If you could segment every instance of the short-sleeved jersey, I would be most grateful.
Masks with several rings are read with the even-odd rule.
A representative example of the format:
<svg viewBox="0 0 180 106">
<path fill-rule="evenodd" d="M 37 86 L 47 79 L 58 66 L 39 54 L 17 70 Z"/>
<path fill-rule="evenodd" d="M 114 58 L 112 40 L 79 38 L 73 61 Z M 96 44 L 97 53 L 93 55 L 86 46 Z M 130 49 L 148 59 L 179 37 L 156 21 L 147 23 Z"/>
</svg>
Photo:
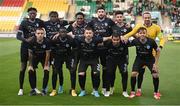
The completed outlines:
<svg viewBox="0 0 180 106">
<path fill-rule="evenodd" d="M 147 37 L 146 36 L 147 40 L 145 44 L 143 44 L 138 40 L 140 39 L 135 39 L 131 42 L 131 46 L 135 46 L 136 48 L 136 52 L 137 56 L 143 59 L 155 58 L 154 57 L 152 53 L 153 49 L 156 50 L 157 50 L 158 47 L 156 43 L 153 39 Z"/>
<path fill-rule="evenodd" d="M 32 22 L 30 22 L 29 19 L 24 19 L 21 23 L 19 27 L 19 31 L 20 31 L 24 34 L 20 35 L 16 35 L 19 36 L 17 38 L 23 41 L 23 43 L 26 47 L 28 43 L 24 42 L 22 39 L 26 38 L 24 39 L 26 39 L 30 37 L 35 36 L 35 32 L 38 27 L 45 27 L 44 24 L 45 23 L 41 20 L 37 18 Z"/>
<path fill-rule="evenodd" d="M 35 55 L 39 57 L 41 57 L 45 56 L 47 50 L 50 51 L 50 48 L 48 40 L 44 37 L 43 39 L 44 39 L 42 43 L 38 43 L 36 38 L 35 36 L 29 44 L 29 48 L 28 49 L 33 53 L 31 54 Z"/>
<path fill-rule="evenodd" d="M 88 24 L 88 26 L 92 27 L 94 31 L 95 35 L 104 37 L 111 36 L 112 32 L 112 26 L 116 25 L 115 24 L 112 20 L 108 18 L 104 18 L 103 20 L 99 20 L 98 18 L 95 18 L 91 20 Z"/>
<path fill-rule="evenodd" d="M 105 46 L 109 49 L 107 50 L 108 52 L 108 56 L 109 56 L 119 59 L 119 58 L 124 59 L 126 59 L 126 57 L 128 53 L 127 54 L 128 45 L 124 43 L 120 42 L 121 43 L 117 46 L 114 46 L 112 43 L 112 41 L 109 41 L 105 43 Z"/>
<path fill-rule="evenodd" d="M 51 37 L 58 33 L 60 28 L 62 27 L 66 27 L 64 26 L 68 25 L 68 22 L 64 20 L 60 21 L 58 21 L 54 23 L 50 21 L 46 21 L 45 23 L 46 35 L 46 36 L 49 40 L 50 38 Z"/>
<path fill-rule="evenodd" d="M 144 26 L 144 24 L 137 24 L 133 29 L 133 30 L 125 35 L 126 38 L 128 38 L 136 34 L 139 28 L 141 27 L 145 27 L 147 30 L 147 37 L 148 37 L 155 40 L 156 37 L 158 37 L 160 41 L 160 44 L 159 45 L 163 47 L 165 42 L 165 41 L 162 34 L 161 35 L 161 30 L 160 26 L 159 26 L 155 24 L 153 24 L 149 27 Z"/>
<path fill-rule="evenodd" d="M 85 37 L 83 36 L 79 37 L 77 36 L 73 39 L 75 39 L 76 45 L 77 45 L 80 52 L 80 59 L 87 60 L 95 59 L 98 58 L 97 51 L 97 44 L 104 41 L 103 40 L 103 39 L 104 38 L 95 36 L 91 39 L 93 40 L 89 43 L 88 44 L 85 40 Z"/>
<path fill-rule="evenodd" d="M 52 51 L 54 53 L 61 56 L 70 56 L 71 52 L 72 45 L 73 47 L 74 45 L 74 41 L 72 37 L 71 39 L 71 37 L 67 35 L 68 36 L 61 38 L 63 37 L 58 37 L 57 39 L 52 42 L 52 44 L 54 48 Z"/>
<path fill-rule="evenodd" d="M 74 28 L 71 24 L 68 28 L 67 31 L 70 32 L 72 31 L 73 35 L 78 36 L 83 36 L 84 34 L 85 28 L 87 27 L 87 23 L 85 21 L 83 24 L 75 27 Z"/>
</svg>

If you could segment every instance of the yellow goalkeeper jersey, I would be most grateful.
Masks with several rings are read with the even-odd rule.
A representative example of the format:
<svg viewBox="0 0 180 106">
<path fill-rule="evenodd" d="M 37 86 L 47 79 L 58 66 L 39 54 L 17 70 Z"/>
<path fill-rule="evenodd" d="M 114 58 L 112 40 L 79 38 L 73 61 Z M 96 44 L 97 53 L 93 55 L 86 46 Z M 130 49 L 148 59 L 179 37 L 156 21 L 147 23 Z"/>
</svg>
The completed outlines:
<svg viewBox="0 0 180 106">
<path fill-rule="evenodd" d="M 133 29 L 131 32 L 128 33 L 123 37 L 128 38 L 134 35 L 135 35 L 140 27 L 145 27 L 147 30 L 147 37 L 148 37 L 155 40 L 156 37 L 158 37 L 160 41 L 159 46 L 162 46 L 163 47 L 165 43 L 165 40 L 162 33 L 161 34 L 161 30 L 160 26 L 159 26 L 155 24 L 150 25 L 152 26 L 147 27 L 142 24 L 137 24 Z"/>
</svg>

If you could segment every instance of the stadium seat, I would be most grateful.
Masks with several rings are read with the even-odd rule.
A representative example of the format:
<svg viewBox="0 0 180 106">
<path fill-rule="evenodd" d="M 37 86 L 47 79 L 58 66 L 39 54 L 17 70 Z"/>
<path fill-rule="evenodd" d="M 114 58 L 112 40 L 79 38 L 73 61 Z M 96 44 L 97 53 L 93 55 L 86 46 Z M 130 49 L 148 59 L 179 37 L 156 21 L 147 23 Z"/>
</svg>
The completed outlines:
<svg viewBox="0 0 180 106">
<path fill-rule="evenodd" d="M 24 6 L 26 2 L 26 0 L 0 0 L 0 5 L 1 3 L 0 8 L 0 31 L 3 32 L 10 32 L 14 31 L 14 29 L 16 25 L 16 24 L 19 20 L 22 14 L 22 12 L 24 8 Z"/>
<path fill-rule="evenodd" d="M 63 11 L 68 12 L 69 4 L 68 5 L 67 0 L 28 0 L 30 1 L 34 4 L 32 6 L 37 8 L 39 10 L 37 11 L 41 13 L 39 14 L 47 14 L 51 11 L 53 10 L 56 11 L 60 12 Z"/>
</svg>

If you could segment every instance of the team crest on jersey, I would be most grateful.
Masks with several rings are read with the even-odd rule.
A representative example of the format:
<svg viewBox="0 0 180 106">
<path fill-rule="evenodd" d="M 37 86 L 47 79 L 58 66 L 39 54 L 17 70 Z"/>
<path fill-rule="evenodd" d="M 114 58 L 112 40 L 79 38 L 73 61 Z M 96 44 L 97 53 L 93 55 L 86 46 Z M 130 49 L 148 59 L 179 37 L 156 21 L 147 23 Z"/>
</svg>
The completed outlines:
<svg viewBox="0 0 180 106">
<path fill-rule="evenodd" d="M 147 45 L 146 48 L 149 49 L 150 49 L 150 45 Z"/>
<path fill-rule="evenodd" d="M 124 32 L 127 32 L 127 29 L 124 29 Z"/>
<path fill-rule="evenodd" d="M 60 24 L 58 24 L 57 27 L 60 28 Z"/>
<path fill-rule="evenodd" d="M 36 26 L 39 27 L 39 25 L 40 24 L 36 23 Z"/>
<path fill-rule="evenodd" d="M 65 45 L 66 47 L 70 47 L 70 45 L 68 44 Z"/>
<path fill-rule="evenodd" d="M 105 26 L 108 26 L 108 23 L 105 23 Z"/>
<path fill-rule="evenodd" d="M 46 45 L 41 46 L 44 48 L 46 48 Z"/>
</svg>

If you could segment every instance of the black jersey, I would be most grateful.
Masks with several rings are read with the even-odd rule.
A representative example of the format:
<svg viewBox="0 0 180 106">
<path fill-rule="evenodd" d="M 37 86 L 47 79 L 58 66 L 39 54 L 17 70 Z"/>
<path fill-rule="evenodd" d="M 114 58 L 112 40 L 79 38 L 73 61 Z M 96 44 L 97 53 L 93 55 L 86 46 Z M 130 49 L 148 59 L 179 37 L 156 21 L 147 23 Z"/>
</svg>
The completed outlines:
<svg viewBox="0 0 180 106">
<path fill-rule="evenodd" d="M 112 33 L 112 26 L 116 25 L 115 24 L 112 20 L 108 18 L 104 18 L 103 20 L 99 20 L 98 18 L 95 18 L 89 22 L 88 25 L 88 26 L 92 27 L 95 33 L 95 35 L 105 37 L 110 36 Z"/>
<path fill-rule="evenodd" d="M 67 32 L 71 32 L 72 30 L 73 35 L 78 36 L 83 36 L 84 34 L 85 28 L 87 27 L 87 23 L 85 21 L 83 24 L 78 26 L 74 27 L 71 25 L 69 26 L 67 30 L 69 31 Z"/>
<path fill-rule="evenodd" d="M 36 55 L 39 59 L 39 57 L 44 57 L 46 53 L 47 50 L 50 50 L 50 48 L 48 40 L 44 37 L 44 39 L 42 43 L 38 43 L 36 38 L 35 36 L 29 44 L 29 48 L 28 49 L 34 54 L 32 55 Z"/>
<path fill-rule="evenodd" d="M 29 46 L 28 45 L 27 41 L 26 43 L 24 39 L 26 39 L 35 35 L 35 32 L 38 27 L 44 27 L 44 22 L 41 20 L 37 18 L 32 22 L 28 20 L 30 19 L 24 19 L 21 23 L 19 27 L 19 30 L 17 34 L 17 39 L 22 40 L 20 41 L 24 41 L 21 43 L 25 46 Z"/>
<path fill-rule="evenodd" d="M 67 35 L 68 36 L 61 38 L 63 37 L 59 37 L 55 40 L 54 40 L 52 44 L 54 47 L 55 48 L 52 52 L 58 55 L 66 56 L 70 56 L 71 52 L 71 48 L 73 47 L 74 43 L 73 42 L 73 38 L 71 38 L 71 37 Z"/>
<path fill-rule="evenodd" d="M 109 49 L 107 50 L 108 52 L 108 56 L 109 56 L 119 59 L 119 58 L 123 58 L 126 59 L 127 52 L 128 46 L 129 45 L 121 42 L 120 43 L 118 46 L 114 46 L 111 41 L 109 41 L 105 43 L 105 46 Z"/>
<path fill-rule="evenodd" d="M 147 40 L 145 44 L 143 44 L 138 40 L 140 39 L 134 39 L 131 43 L 131 45 L 136 47 L 136 52 L 137 56 L 143 59 L 146 59 L 154 57 L 152 53 L 153 49 L 156 50 L 157 50 L 158 47 L 156 43 L 153 39 L 145 37 L 147 38 Z"/>
<path fill-rule="evenodd" d="M 60 21 L 58 21 L 54 23 L 50 21 L 46 21 L 45 24 L 46 33 L 46 37 L 49 39 L 53 36 L 58 33 L 60 28 L 63 27 L 67 26 L 68 24 L 68 22 L 64 20 Z"/>
<path fill-rule="evenodd" d="M 116 33 L 122 36 L 123 35 L 124 35 L 132 31 L 132 27 L 127 27 L 129 26 L 125 23 L 124 22 L 122 26 L 121 24 L 121 26 L 117 24 L 114 26 L 113 27 L 113 33 Z"/>
<path fill-rule="evenodd" d="M 75 39 L 76 42 L 80 52 L 80 59 L 87 60 L 95 59 L 98 58 L 97 51 L 97 44 L 101 42 L 103 42 L 103 38 L 101 37 L 97 37 L 97 36 L 92 38 L 92 41 L 89 43 L 88 44 L 85 40 L 85 37 L 83 36 L 80 37 L 76 36 Z"/>
</svg>

